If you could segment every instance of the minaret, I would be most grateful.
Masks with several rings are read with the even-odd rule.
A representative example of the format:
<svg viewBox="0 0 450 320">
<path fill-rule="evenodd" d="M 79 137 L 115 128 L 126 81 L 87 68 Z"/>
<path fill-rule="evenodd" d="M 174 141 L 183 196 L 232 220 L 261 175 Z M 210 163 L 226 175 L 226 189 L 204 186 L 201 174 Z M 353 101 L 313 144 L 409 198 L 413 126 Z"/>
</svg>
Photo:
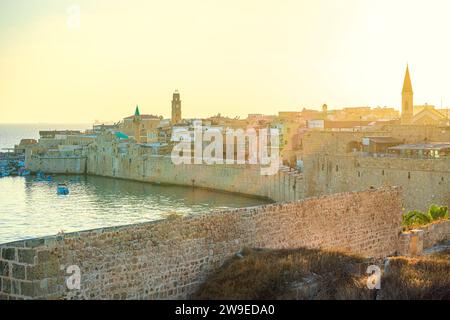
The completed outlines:
<svg viewBox="0 0 450 320">
<path fill-rule="evenodd" d="M 135 112 L 133 120 L 134 134 L 134 136 L 136 143 L 140 143 L 141 124 L 141 120 L 142 121 L 140 113 L 139 108 L 140 107 L 136 106 Z"/>
<path fill-rule="evenodd" d="M 409 70 L 409 66 L 407 66 L 403 87 L 402 94 L 402 107 L 401 120 L 401 124 L 411 124 L 412 119 L 413 115 L 413 91 L 410 76 Z"/>
<path fill-rule="evenodd" d="M 172 107 L 172 125 L 176 124 L 181 123 L 182 119 L 181 112 L 181 104 L 180 95 L 177 89 L 173 94 Z"/>
</svg>

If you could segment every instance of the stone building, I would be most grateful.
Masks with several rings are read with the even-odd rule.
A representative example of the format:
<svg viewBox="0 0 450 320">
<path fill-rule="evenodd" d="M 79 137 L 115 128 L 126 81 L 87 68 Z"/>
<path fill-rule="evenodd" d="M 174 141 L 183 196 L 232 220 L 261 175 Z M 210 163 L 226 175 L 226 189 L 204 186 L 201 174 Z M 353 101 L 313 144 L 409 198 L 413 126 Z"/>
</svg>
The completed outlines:
<svg viewBox="0 0 450 320">
<path fill-rule="evenodd" d="M 123 119 L 123 120 L 118 126 L 118 131 L 122 132 L 127 135 L 132 137 L 140 143 L 150 143 L 156 141 L 158 133 L 157 128 L 159 127 L 162 120 L 162 117 L 150 114 L 141 114 L 138 105 L 136 107 L 134 115 L 129 116 Z"/>
<path fill-rule="evenodd" d="M 419 125 L 441 125 L 450 124 L 448 115 L 444 114 L 443 112 L 436 109 L 435 106 L 426 104 L 422 106 L 414 106 L 414 115 L 412 119 L 412 124 Z"/>
</svg>

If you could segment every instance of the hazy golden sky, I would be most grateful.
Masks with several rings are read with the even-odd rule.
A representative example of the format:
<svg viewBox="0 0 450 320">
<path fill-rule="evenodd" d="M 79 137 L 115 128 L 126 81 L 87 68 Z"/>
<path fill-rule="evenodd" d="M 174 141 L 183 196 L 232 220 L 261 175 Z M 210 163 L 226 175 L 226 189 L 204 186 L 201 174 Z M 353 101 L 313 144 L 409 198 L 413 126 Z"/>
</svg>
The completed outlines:
<svg viewBox="0 0 450 320">
<path fill-rule="evenodd" d="M 140 104 L 141 112 L 169 116 L 171 95 L 174 89 L 180 89 L 184 117 L 206 116 L 218 113 L 245 116 L 249 113 L 275 114 L 279 110 L 295 110 L 305 107 L 318 108 L 325 102 L 332 108 L 363 105 L 400 107 L 400 95 L 406 63 L 409 62 L 415 94 L 415 103 L 445 104 L 450 104 L 450 42 L 448 38 L 450 27 L 450 1 L 380 0 L 220 0 L 166 0 L 162 1 L 142 0 L 0 0 L 0 122 L 91 122 L 95 119 L 116 120 L 133 113 L 135 105 Z M 80 29 L 68 22 L 72 4 L 80 7 Z"/>
</svg>

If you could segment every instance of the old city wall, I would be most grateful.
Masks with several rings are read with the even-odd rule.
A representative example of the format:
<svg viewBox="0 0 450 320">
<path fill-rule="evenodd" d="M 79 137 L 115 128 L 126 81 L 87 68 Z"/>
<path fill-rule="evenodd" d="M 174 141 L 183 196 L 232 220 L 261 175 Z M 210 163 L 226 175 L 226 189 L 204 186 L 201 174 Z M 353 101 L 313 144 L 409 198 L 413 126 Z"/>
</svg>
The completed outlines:
<svg viewBox="0 0 450 320">
<path fill-rule="evenodd" d="M 435 126 L 422 126 L 412 125 L 408 126 L 402 125 L 400 126 L 392 126 L 378 127 L 371 131 L 345 131 L 313 130 L 306 133 L 302 138 L 302 154 L 307 155 L 317 154 L 317 153 L 334 155 L 339 154 L 343 155 L 352 151 L 352 144 L 361 143 L 364 137 L 393 137 L 405 143 L 416 143 L 426 141 L 432 141 L 436 142 L 445 141 L 450 141 L 450 131 L 445 131 Z"/>
<path fill-rule="evenodd" d="M 169 156 L 156 156 L 139 153 L 143 150 L 139 148 L 131 148 L 127 153 L 121 153 L 106 149 L 97 150 L 89 153 L 87 168 L 88 174 L 156 183 L 200 187 L 260 197 L 268 198 L 278 202 L 298 200 L 304 198 L 304 184 L 302 175 L 292 171 L 280 171 L 276 174 L 271 176 L 262 175 L 259 165 L 201 165 L 187 164 L 175 165 Z"/>
<path fill-rule="evenodd" d="M 64 235 L 22 241 L 1 245 L 0 272 L 0 298 L 7 299 L 35 298 L 50 299 L 185 299 L 195 292 L 208 275 L 219 267 L 228 259 L 245 247 L 271 248 L 275 249 L 304 247 L 315 248 L 341 248 L 368 256 L 383 257 L 396 253 L 401 226 L 401 205 L 400 188 L 385 188 L 357 193 L 349 193 L 309 199 L 296 202 L 210 213 L 204 215 L 170 219 L 148 223 L 112 228 L 107 228 Z M 79 290 L 68 290 L 65 279 L 68 266 L 79 266 L 81 274 L 81 286 Z"/>
<path fill-rule="evenodd" d="M 36 172 L 41 171 L 46 173 L 63 174 L 82 174 L 86 173 L 87 157 L 81 156 L 41 156 L 33 155 L 26 158 L 26 168 L 32 172 Z"/>
<path fill-rule="evenodd" d="M 448 159 L 430 159 L 380 158 L 346 155 L 325 155 L 313 155 L 305 158 L 305 174 L 306 196 L 330 194 L 334 193 L 365 190 L 372 187 L 377 188 L 384 186 L 401 186 L 403 191 L 404 207 L 407 210 L 425 210 L 432 204 L 444 206 L 450 206 L 450 168 Z"/>
</svg>

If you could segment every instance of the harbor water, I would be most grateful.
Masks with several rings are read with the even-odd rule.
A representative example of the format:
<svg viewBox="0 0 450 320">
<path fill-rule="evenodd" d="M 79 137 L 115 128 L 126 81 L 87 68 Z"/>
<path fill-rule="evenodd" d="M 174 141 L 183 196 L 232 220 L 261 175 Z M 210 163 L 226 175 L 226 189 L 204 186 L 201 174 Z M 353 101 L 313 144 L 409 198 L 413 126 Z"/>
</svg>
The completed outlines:
<svg viewBox="0 0 450 320">
<path fill-rule="evenodd" d="M 33 176 L 26 177 L 10 177 L 0 178 L 0 243 L 57 234 L 61 231 L 65 233 L 104 227 L 132 224 L 164 219 L 170 214 L 193 215 L 214 210 L 255 206 L 269 203 L 264 200 L 188 187 L 155 185 L 146 183 L 91 176 L 56 176 L 50 181 L 40 180 Z M 71 192 L 67 195 L 57 195 L 57 185 L 64 182 Z"/>
</svg>

